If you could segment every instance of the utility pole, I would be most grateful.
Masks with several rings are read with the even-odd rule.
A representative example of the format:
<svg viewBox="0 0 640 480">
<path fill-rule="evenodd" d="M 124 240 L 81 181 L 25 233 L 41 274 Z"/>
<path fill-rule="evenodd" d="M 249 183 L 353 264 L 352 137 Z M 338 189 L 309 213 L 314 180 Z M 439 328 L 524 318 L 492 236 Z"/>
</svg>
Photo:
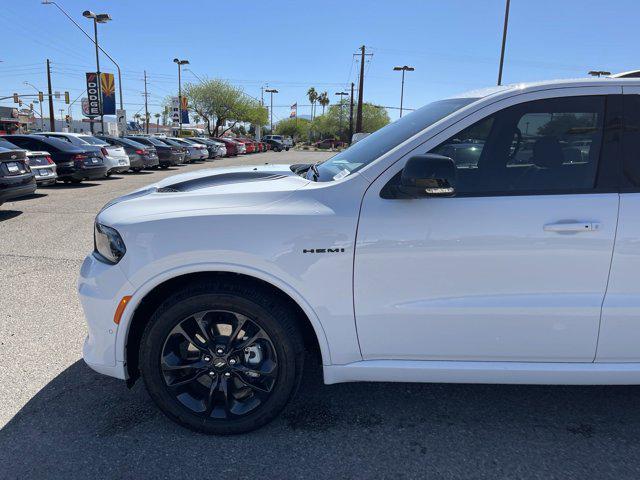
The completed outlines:
<svg viewBox="0 0 640 480">
<path fill-rule="evenodd" d="M 349 137 L 348 141 L 350 145 L 351 141 L 351 140 L 353 136 L 353 122 L 354 94 L 354 82 L 351 82 L 350 104 L 349 128 Z"/>
<path fill-rule="evenodd" d="M 502 42 L 499 69 L 498 80 L 497 84 L 499 87 L 502 83 L 503 66 L 505 50 L 507 32 L 508 26 L 508 22 L 510 6 L 510 0 L 506 0 L 506 4 L 504 21 Z"/>
<path fill-rule="evenodd" d="M 53 101 L 52 88 L 51 79 L 50 60 L 48 59 L 46 60 L 47 70 L 48 94 L 49 112 L 50 127 L 50 131 L 55 132 L 55 123 Z"/>
<path fill-rule="evenodd" d="M 365 55 L 365 45 L 362 45 L 360 49 L 361 49 L 360 74 L 359 80 L 358 99 L 357 109 L 356 124 L 356 132 L 362 132 L 362 121 L 363 99 L 364 71 Z"/>
<path fill-rule="evenodd" d="M 145 131 L 147 135 L 149 132 L 149 122 L 148 103 L 147 82 L 146 70 L 144 70 L 144 93 L 145 115 L 145 127 L 146 125 Z"/>
<path fill-rule="evenodd" d="M 277 89 L 266 89 L 265 91 L 266 93 L 270 93 L 270 134 L 273 134 L 273 94 L 275 93 L 279 93 Z"/>
</svg>

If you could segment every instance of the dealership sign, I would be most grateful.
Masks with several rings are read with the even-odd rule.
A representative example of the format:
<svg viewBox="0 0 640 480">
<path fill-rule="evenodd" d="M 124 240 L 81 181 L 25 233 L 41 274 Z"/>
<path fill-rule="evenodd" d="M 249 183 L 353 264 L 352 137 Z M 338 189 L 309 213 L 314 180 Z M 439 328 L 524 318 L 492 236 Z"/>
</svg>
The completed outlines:
<svg viewBox="0 0 640 480">
<path fill-rule="evenodd" d="M 102 106 L 104 115 L 116 115 L 115 102 L 115 86 L 114 75 L 110 73 L 101 73 L 100 76 L 101 80 L 101 84 Z"/>
<path fill-rule="evenodd" d="M 84 115 L 91 117 L 96 117 L 101 115 L 101 104 L 100 100 L 98 84 L 97 79 L 97 74 L 89 71 L 86 75 L 86 86 L 89 106 L 88 107 L 88 113 Z"/>
</svg>

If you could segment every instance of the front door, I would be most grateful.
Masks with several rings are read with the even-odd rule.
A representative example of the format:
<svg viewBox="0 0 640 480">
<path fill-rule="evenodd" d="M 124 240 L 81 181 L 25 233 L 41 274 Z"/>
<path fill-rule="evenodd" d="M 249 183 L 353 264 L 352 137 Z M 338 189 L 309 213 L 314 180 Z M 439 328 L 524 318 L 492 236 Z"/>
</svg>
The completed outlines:
<svg viewBox="0 0 640 480">
<path fill-rule="evenodd" d="M 364 359 L 394 359 L 545 362 L 592 362 L 595 355 L 601 309 L 610 267 L 617 218 L 619 195 L 607 184 L 605 171 L 613 154 L 604 132 L 606 96 L 579 96 L 530 101 L 505 108 L 456 133 L 430 151 L 453 158 L 457 169 L 456 196 L 451 198 L 385 199 L 379 195 L 385 184 L 396 181 L 401 164 L 375 181 L 363 198 L 355 255 L 354 302 L 359 340 Z"/>
</svg>

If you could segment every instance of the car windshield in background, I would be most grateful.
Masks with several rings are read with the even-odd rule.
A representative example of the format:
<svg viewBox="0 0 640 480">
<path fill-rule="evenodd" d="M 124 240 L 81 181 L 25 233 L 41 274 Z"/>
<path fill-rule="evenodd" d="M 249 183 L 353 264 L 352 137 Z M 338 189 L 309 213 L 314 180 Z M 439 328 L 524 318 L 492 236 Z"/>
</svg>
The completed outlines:
<svg viewBox="0 0 640 480">
<path fill-rule="evenodd" d="M 156 146 L 167 146 L 166 144 L 156 138 L 148 137 L 145 139 L 152 144 Z"/>
<path fill-rule="evenodd" d="M 364 167 L 412 136 L 456 111 L 478 100 L 478 98 L 454 98 L 431 103 L 407 115 L 375 132 L 321 164 L 317 168 L 317 176 L 311 169 L 307 173 L 307 178 L 313 178 L 319 181 L 333 181 L 344 177 Z"/>
<path fill-rule="evenodd" d="M 83 141 L 92 145 L 100 146 L 104 146 L 109 144 L 103 140 L 100 139 L 92 136 L 83 136 L 81 137 L 77 137 L 79 138 Z"/>
<path fill-rule="evenodd" d="M 0 147 L 8 149 L 19 149 L 21 148 L 12 143 L 4 139 L 0 138 Z"/>
<path fill-rule="evenodd" d="M 147 146 L 143 144 L 133 140 L 126 138 L 120 138 L 119 137 L 118 142 L 129 147 L 139 149 L 143 149 Z"/>
</svg>

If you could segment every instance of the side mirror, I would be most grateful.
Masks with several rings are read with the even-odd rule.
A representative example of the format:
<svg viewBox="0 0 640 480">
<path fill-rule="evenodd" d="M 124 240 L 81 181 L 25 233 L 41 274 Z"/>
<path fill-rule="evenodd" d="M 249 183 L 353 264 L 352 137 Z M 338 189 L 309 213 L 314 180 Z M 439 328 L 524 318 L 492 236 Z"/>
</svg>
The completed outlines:
<svg viewBox="0 0 640 480">
<path fill-rule="evenodd" d="M 381 192 L 382 198 L 399 198 L 403 199 L 442 196 L 451 196 L 455 195 L 456 173 L 455 164 L 451 158 L 434 154 L 426 154 L 412 157 L 408 160 L 400 174 L 399 181 L 396 177 Z"/>
</svg>

